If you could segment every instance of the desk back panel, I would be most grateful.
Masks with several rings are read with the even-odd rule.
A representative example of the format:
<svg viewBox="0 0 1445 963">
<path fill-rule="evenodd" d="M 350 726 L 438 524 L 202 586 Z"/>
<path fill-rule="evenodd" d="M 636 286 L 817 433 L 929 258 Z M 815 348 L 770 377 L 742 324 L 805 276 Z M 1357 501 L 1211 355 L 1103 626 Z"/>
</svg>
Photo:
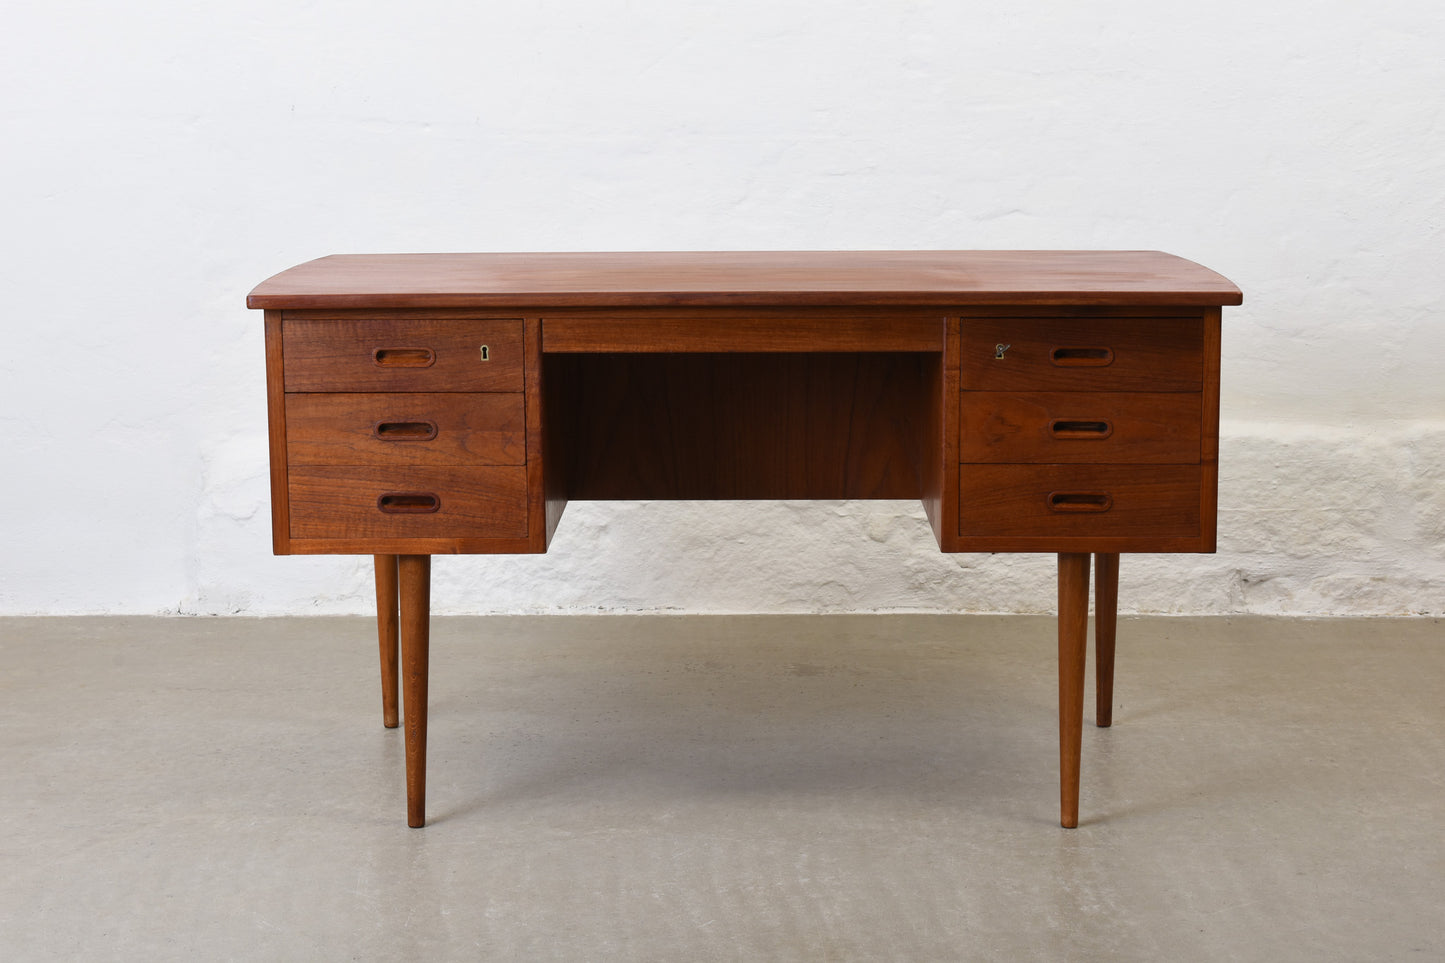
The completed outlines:
<svg viewBox="0 0 1445 963">
<path fill-rule="evenodd" d="M 939 353 L 548 354 L 544 358 L 544 381 L 550 430 L 565 437 L 561 463 L 549 467 L 564 474 L 567 497 L 575 499 L 920 499 L 923 452 L 931 448 L 926 434 L 935 400 L 928 396 L 928 368 L 939 364 Z"/>
</svg>

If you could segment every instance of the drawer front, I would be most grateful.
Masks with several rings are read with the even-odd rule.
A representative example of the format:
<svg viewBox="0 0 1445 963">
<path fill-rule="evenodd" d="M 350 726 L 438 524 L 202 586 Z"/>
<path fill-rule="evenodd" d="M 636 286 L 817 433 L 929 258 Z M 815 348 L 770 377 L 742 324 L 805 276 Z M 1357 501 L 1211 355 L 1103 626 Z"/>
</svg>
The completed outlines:
<svg viewBox="0 0 1445 963">
<path fill-rule="evenodd" d="M 1203 371 L 1203 322 L 1201 317 L 1076 319 L 1060 318 L 967 318 L 961 326 L 961 385 L 965 390 L 1142 391 L 1168 392 L 1201 390 Z"/>
<path fill-rule="evenodd" d="M 1182 465 L 969 465 L 960 468 L 960 534 L 964 536 L 1052 537 L 1194 537 L 1200 534 L 1201 467 Z"/>
<path fill-rule="evenodd" d="M 960 463 L 1199 463 L 1201 455 L 1201 396 L 1196 393 L 1035 392 L 1017 393 L 964 391 L 961 396 L 960 437 Z"/>
<path fill-rule="evenodd" d="M 286 395 L 287 457 L 291 466 L 332 465 L 521 465 L 525 463 L 525 397 L 519 393 L 303 393 Z"/>
<path fill-rule="evenodd" d="M 283 322 L 283 367 L 286 392 L 427 391 L 523 391 L 523 321 L 517 320 L 431 319 L 394 319 L 326 320 L 285 318 Z"/>
<path fill-rule="evenodd" d="M 432 467 L 316 466 L 291 470 L 288 480 L 291 538 L 435 537 L 440 538 L 519 538 L 527 536 L 526 467 Z"/>
</svg>

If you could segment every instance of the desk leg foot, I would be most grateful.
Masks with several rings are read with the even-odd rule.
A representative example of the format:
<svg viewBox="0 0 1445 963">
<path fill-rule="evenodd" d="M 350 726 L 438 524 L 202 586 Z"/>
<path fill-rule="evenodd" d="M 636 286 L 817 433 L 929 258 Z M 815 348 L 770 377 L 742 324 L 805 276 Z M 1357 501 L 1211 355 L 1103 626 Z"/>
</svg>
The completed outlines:
<svg viewBox="0 0 1445 963">
<path fill-rule="evenodd" d="M 429 622 L 431 557 L 427 555 L 403 555 L 398 557 L 400 617 L 401 657 L 404 685 L 405 749 L 408 826 L 421 828 L 425 823 L 425 779 L 429 653 Z"/>
<path fill-rule="evenodd" d="M 1090 555 L 1086 553 L 1059 553 L 1058 558 L 1058 576 L 1059 724 L 1060 751 L 1061 827 L 1077 828 L 1080 778 L 1083 703 L 1089 607 Z"/>
<path fill-rule="evenodd" d="M 398 727 L 398 658 L 399 634 L 398 595 L 398 564 L 396 555 L 374 555 L 377 616 L 384 726 L 392 729 Z"/>
</svg>

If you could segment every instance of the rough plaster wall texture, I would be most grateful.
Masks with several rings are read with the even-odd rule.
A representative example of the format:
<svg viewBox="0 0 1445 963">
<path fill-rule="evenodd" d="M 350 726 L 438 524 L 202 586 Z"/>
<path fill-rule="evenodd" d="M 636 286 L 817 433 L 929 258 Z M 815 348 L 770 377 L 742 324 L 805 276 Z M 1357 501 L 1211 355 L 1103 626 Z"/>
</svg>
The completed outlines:
<svg viewBox="0 0 1445 963">
<path fill-rule="evenodd" d="M 1127 560 L 1122 604 L 1148 612 L 1432 612 L 1445 610 L 1441 483 L 1445 428 L 1442 226 L 1445 221 L 1445 11 L 1430 2 L 1221 3 L 1177 9 L 1149 2 L 974 4 L 570 0 L 530 5 L 350 2 L 195 5 L 147 0 L 123 6 L 66 2 L 11 4 L 0 59 L 0 174 L 6 186 L 0 417 L 6 440 L 0 483 L 0 613 L 366 611 L 369 569 L 357 560 L 269 557 L 260 320 L 241 300 L 259 278 L 322 253 L 350 251 L 801 248 L 1160 248 L 1199 260 L 1236 280 L 1248 300 L 1226 314 L 1220 554 Z M 915 505 L 572 505 L 551 556 L 439 561 L 437 603 L 445 611 L 946 609 L 1041 611 L 1053 606 L 1049 558 L 936 555 Z"/>
</svg>

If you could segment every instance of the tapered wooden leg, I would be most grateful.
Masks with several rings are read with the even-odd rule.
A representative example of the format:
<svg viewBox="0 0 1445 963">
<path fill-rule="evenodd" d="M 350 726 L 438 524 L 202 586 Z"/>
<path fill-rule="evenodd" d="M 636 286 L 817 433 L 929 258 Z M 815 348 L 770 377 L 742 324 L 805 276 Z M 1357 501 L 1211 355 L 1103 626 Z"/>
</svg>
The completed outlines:
<svg viewBox="0 0 1445 963">
<path fill-rule="evenodd" d="M 421 828 L 425 822 L 425 779 L 429 650 L 429 617 L 431 557 L 427 555 L 400 555 L 398 559 L 400 616 L 401 656 L 404 692 L 406 780 L 408 826 Z"/>
<path fill-rule="evenodd" d="M 1096 726 L 1111 727 L 1117 617 L 1119 565 L 1119 553 L 1096 553 L 1095 594 L 1096 690 Z"/>
<path fill-rule="evenodd" d="M 398 564 L 396 555 L 374 555 L 377 616 L 384 726 L 390 728 L 398 727 L 398 647 L 399 643 L 398 604 Z"/>
<path fill-rule="evenodd" d="M 1086 553 L 1059 553 L 1058 561 L 1059 734 L 1060 746 L 1061 826 L 1074 829 L 1078 823 L 1078 812 L 1084 683 L 1087 642 L 1090 554 Z"/>
</svg>

